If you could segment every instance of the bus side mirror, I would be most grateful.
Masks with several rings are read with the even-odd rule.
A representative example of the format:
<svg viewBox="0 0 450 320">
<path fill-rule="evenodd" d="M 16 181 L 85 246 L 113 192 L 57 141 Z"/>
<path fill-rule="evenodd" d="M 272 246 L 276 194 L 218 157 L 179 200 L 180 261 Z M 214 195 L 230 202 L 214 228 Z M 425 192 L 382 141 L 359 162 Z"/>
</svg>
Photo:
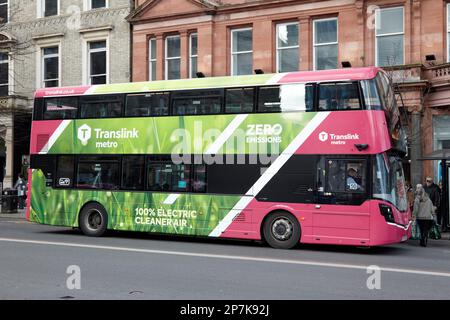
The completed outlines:
<svg viewBox="0 0 450 320">
<path fill-rule="evenodd" d="M 355 147 L 359 150 L 357 151 L 362 151 L 367 149 L 369 146 L 368 144 L 355 144 Z"/>
</svg>

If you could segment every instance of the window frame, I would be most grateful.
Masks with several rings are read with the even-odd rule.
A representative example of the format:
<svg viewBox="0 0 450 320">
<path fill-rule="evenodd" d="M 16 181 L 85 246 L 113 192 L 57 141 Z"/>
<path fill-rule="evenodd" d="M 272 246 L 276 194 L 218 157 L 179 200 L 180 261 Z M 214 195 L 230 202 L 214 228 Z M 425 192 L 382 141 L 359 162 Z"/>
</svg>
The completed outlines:
<svg viewBox="0 0 450 320">
<path fill-rule="evenodd" d="M 403 54 L 402 59 L 403 63 L 400 65 L 404 65 L 405 63 L 406 52 L 405 51 L 405 10 L 404 6 L 393 6 L 395 7 L 391 7 L 379 8 L 375 10 L 375 32 L 374 30 L 375 36 L 375 47 L 374 45 L 375 51 L 375 66 L 380 67 L 378 59 L 378 38 L 402 35 L 403 37 L 403 45 L 402 52 Z M 403 21 L 402 26 L 402 32 L 382 34 L 383 35 L 378 35 L 378 29 L 379 17 L 382 11 L 388 10 L 392 10 L 394 9 L 402 9 L 402 17 Z M 389 65 L 387 66 L 382 66 L 385 67 L 389 67 Z M 395 66 L 397 65 L 392 65 Z"/>
<path fill-rule="evenodd" d="M 198 33 L 196 32 L 189 34 L 189 78 L 197 78 L 196 73 L 194 76 L 192 67 L 193 63 L 193 59 L 196 59 L 197 63 L 197 69 L 196 67 L 195 73 L 199 72 L 198 71 Z M 192 46 L 194 36 L 197 40 L 197 50 L 196 54 L 193 54 L 192 52 L 193 46 Z"/>
<path fill-rule="evenodd" d="M 300 34 L 300 27 L 298 22 L 287 22 L 285 23 L 280 23 L 276 24 L 276 37 L 275 41 L 276 55 L 276 73 L 280 73 L 280 60 L 281 62 L 280 55 L 280 51 L 284 50 L 293 49 L 297 49 L 299 57 L 300 57 L 300 40 L 296 46 L 293 46 L 279 47 L 279 27 L 283 26 L 296 25 L 298 30 L 298 34 Z M 299 61 L 297 61 L 297 69 L 299 69 Z M 293 72 L 291 71 L 286 71 L 289 72 Z M 297 71 L 299 70 L 294 70 Z"/>
<path fill-rule="evenodd" d="M 339 56 L 339 22 L 338 17 L 332 17 L 330 18 L 326 18 L 314 19 L 312 24 L 313 26 L 313 32 L 312 36 L 313 46 L 313 69 L 314 71 L 318 71 L 316 58 L 317 58 L 316 48 L 319 47 L 334 45 L 337 45 L 337 59 L 336 64 L 338 68 Z M 336 21 L 336 41 L 334 42 L 330 42 L 317 44 L 315 39 L 316 33 L 316 22 L 320 22 L 322 21 Z M 320 69 L 323 70 L 327 70 L 325 69 Z"/>
<path fill-rule="evenodd" d="M 9 54 L 6 52 L 0 52 L 0 54 L 7 56 L 5 60 L 0 60 L 0 64 L 6 64 L 7 66 L 7 83 L 0 83 L 0 85 L 1 87 L 6 86 L 7 95 L 5 96 L 9 96 L 10 92 L 10 76 L 11 60 Z"/>
<path fill-rule="evenodd" d="M 94 85 L 92 82 L 93 77 L 102 77 L 104 76 L 106 80 L 104 84 L 109 84 L 109 47 L 108 38 L 103 38 L 105 39 L 90 40 L 86 42 L 87 44 L 87 73 L 88 85 Z M 104 74 L 100 74 L 92 75 L 91 72 L 91 64 L 92 66 L 91 55 L 93 53 L 98 53 L 101 52 L 105 52 L 105 69 L 106 73 Z M 105 42 L 105 47 L 103 48 L 95 49 L 91 49 L 91 44 L 98 42 Z"/>
<path fill-rule="evenodd" d="M 156 81 L 157 79 L 157 73 L 156 75 L 157 69 L 157 38 L 155 37 L 150 37 L 148 40 L 148 45 L 149 53 L 148 58 L 149 56 L 149 65 L 148 80 L 151 81 Z M 152 52 L 153 44 L 155 47 L 155 56 L 156 57 L 152 58 Z M 152 64 L 154 63 L 155 65 L 155 70 L 153 70 Z M 155 78 L 153 78 L 153 71 L 155 71 Z M 154 44 L 151 43 L 154 42 Z"/>
<path fill-rule="evenodd" d="M 109 8 L 109 0 L 105 0 L 105 6 L 103 7 L 96 8 L 92 8 L 92 4 L 93 0 L 84 0 L 87 1 L 86 6 L 86 10 L 92 10 L 105 9 Z"/>
<path fill-rule="evenodd" d="M 243 28 L 231 29 L 230 36 L 230 63 L 231 69 L 230 67 L 231 74 L 229 75 L 234 76 L 238 76 L 237 74 L 235 75 L 235 67 L 233 61 L 234 56 L 237 55 L 243 54 L 247 54 L 251 53 L 252 55 L 252 68 L 251 68 L 253 71 L 253 27 L 245 27 L 247 28 Z M 252 50 L 250 51 L 234 51 L 233 40 L 234 33 L 241 32 L 243 31 L 251 31 L 252 35 Z M 250 75 L 252 74 L 251 72 Z"/>
<path fill-rule="evenodd" d="M 56 87 L 60 87 L 61 83 L 60 74 L 61 76 L 61 66 L 60 49 L 60 45 L 56 45 L 54 46 L 50 46 L 40 47 L 41 53 L 41 61 L 40 84 L 42 88 L 47 88 L 44 83 L 51 81 L 57 81 L 58 83 Z M 55 56 L 58 60 L 57 59 L 58 71 L 58 78 L 54 79 L 45 79 L 45 59 L 55 58 Z M 45 54 L 45 49 L 49 49 L 51 48 L 56 48 L 58 49 L 58 53 L 54 54 Z"/>
<path fill-rule="evenodd" d="M 181 37 L 178 33 L 177 35 L 170 35 L 166 36 L 164 40 L 165 44 L 165 80 L 176 80 L 181 79 L 181 58 L 182 54 L 181 49 Z M 180 55 L 178 56 L 172 57 L 168 57 L 168 43 L 169 43 L 168 39 L 173 39 L 177 37 L 180 44 Z M 169 76 L 168 71 L 169 65 L 168 61 L 170 60 L 178 60 L 178 61 L 180 68 L 180 77 L 175 79 L 169 79 L 168 76 Z"/>
<path fill-rule="evenodd" d="M 60 14 L 61 7 L 60 0 L 55 0 L 57 3 L 57 11 L 55 15 L 50 15 L 46 16 L 46 0 L 39 0 L 38 13 L 38 18 L 46 18 L 53 17 L 61 15 Z"/>
<path fill-rule="evenodd" d="M 3 6 L 7 7 L 6 8 L 6 20 L 0 23 L 5 24 L 6 24 L 10 22 L 10 3 L 9 5 L 10 0 L 5 0 L 5 2 L 4 3 L 0 3 L 0 7 Z"/>
</svg>

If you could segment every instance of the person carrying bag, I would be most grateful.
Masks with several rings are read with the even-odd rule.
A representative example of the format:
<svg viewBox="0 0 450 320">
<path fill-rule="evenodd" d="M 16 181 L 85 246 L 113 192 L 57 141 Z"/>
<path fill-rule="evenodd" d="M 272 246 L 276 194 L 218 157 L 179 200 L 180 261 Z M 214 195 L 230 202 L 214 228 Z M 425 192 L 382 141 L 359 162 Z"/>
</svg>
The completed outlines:
<svg viewBox="0 0 450 320">
<path fill-rule="evenodd" d="M 433 225 L 435 219 L 434 215 L 435 215 L 433 204 L 428 195 L 421 184 L 416 185 L 416 196 L 414 202 L 413 211 L 413 215 L 420 230 L 420 246 L 426 247 L 428 242 L 429 232 Z"/>
</svg>

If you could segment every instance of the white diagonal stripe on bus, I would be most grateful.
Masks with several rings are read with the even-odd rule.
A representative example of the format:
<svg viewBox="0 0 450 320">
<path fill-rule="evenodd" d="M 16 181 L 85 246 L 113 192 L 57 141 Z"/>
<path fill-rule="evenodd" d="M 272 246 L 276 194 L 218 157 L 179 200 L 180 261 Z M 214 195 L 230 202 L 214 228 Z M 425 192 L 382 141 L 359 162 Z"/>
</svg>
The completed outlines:
<svg viewBox="0 0 450 320">
<path fill-rule="evenodd" d="M 275 75 L 268 80 L 267 80 L 265 84 L 268 85 L 272 85 L 279 84 L 279 82 L 285 75 L 286 77 L 286 73 L 279 73 Z"/>
<path fill-rule="evenodd" d="M 171 194 L 164 200 L 163 204 L 170 205 L 174 204 L 177 199 L 179 198 L 180 194 Z"/>
<path fill-rule="evenodd" d="M 71 122 L 73 120 L 63 120 L 62 122 L 54 132 L 49 139 L 49 140 L 39 152 L 39 154 L 47 154 L 48 152 L 56 141 L 64 131 Z M 42 151 L 45 150 L 47 151 Z"/>
<path fill-rule="evenodd" d="M 331 112 L 319 112 L 303 129 L 273 163 L 247 192 L 220 222 L 209 235 L 211 237 L 219 237 L 231 224 L 234 218 L 242 212 L 242 211 L 257 195 L 296 151 L 328 116 Z"/>
<path fill-rule="evenodd" d="M 220 149 L 236 130 L 248 116 L 248 114 L 240 114 L 242 115 L 237 115 L 218 137 L 209 147 L 205 153 L 206 154 L 217 154 L 220 150 Z"/>
</svg>

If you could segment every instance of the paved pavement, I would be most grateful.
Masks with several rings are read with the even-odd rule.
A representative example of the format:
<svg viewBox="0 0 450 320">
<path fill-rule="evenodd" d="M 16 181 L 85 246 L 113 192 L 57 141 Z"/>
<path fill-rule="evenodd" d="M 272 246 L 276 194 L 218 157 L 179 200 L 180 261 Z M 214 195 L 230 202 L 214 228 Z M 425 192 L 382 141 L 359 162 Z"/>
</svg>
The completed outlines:
<svg viewBox="0 0 450 320">
<path fill-rule="evenodd" d="M 83 236 L 76 230 L 32 224 L 18 217 L 1 215 L 0 223 L 0 299 L 62 299 L 66 298 L 87 299 L 274 299 L 450 299 L 450 240 L 430 241 L 428 248 L 421 248 L 416 241 L 390 246 L 368 249 L 346 247 L 302 245 L 292 250 L 276 250 L 254 242 L 168 237 L 134 233 L 111 233 L 105 238 L 91 238 Z M 381 268 L 380 289 L 369 290 L 367 286 L 368 277 L 367 266 L 375 265 Z M 73 280 L 67 272 L 72 265 L 80 267 L 81 277 L 81 290 L 68 290 L 67 281 Z"/>
</svg>

